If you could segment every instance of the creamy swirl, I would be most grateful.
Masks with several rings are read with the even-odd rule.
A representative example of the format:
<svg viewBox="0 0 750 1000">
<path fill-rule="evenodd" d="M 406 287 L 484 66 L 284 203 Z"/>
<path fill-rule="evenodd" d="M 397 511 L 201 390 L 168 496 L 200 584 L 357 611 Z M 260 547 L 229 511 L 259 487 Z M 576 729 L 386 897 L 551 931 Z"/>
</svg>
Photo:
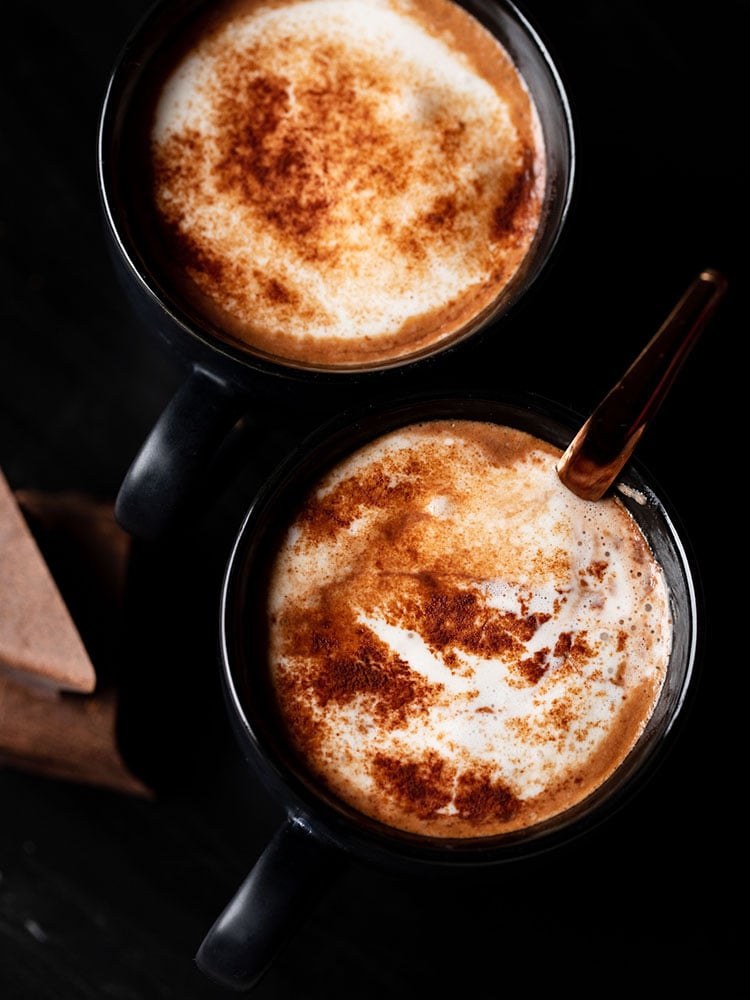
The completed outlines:
<svg viewBox="0 0 750 1000">
<path fill-rule="evenodd" d="M 211 20 L 195 32 L 158 94 L 151 135 L 155 203 L 172 260 L 192 301 L 238 344 L 294 361 L 346 365 L 393 359 L 441 341 L 489 307 L 513 277 L 529 249 L 539 222 L 545 170 L 541 129 L 524 83 L 502 45 L 461 7 L 443 0 L 236 0 L 211 9 Z"/>
<path fill-rule="evenodd" d="M 670 601 L 663 574 L 638 526 L 620 502 L 611 497 L 594 503 L 581 500 L 562 486 L 555 471 L 558 449 L 517 429 L 477 421 L 432 421 L 395 431 L 361 449 L 331 472 L 307 499 L 290 527 L 274 566 L 268 602 L 272 677 L 284 726 L 307 767 L 335 794 L 372 817 L 404 830 L 439 836 L 481 836 L 520 828 L 540 821 L 576 803 L 603 782 L 628 754 L 650 715 L 664 679 L 671 645 Z"/>
</svg>

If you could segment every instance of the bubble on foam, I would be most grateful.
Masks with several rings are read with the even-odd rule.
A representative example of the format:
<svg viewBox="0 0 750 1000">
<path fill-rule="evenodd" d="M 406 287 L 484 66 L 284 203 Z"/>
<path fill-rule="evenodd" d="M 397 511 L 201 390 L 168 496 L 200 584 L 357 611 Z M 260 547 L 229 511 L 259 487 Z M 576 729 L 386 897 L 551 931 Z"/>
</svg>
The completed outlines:
<svg viewBox="0 0 750 1000">
<path fill-rule="evenodd" d="M 426 511 L 433 516 L 439 518 L 450 516 L 455 512 L 455 506 L 452 500 L 448 497 L 444 495 L 438 495 L 430 500 L 425 507 Z"/>
</svg>

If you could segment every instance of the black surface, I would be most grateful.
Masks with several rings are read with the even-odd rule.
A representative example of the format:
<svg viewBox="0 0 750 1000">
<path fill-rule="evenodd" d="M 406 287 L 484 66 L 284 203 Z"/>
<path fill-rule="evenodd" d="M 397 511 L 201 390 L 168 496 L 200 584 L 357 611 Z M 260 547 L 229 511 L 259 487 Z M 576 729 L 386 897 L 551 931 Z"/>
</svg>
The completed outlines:
<svg viewBox="0 0 750 1000">
<path fill-rule="evenodd" d="M 694 13 L 682 3 L 636 2 L 525 4 L 559 65 L 571 98 L 579 143 L 576 197 L 563 247 L 542 285 L 482 356 L 457 365 L 456 380 L 489 379 L 545 394 L 586 413 L 629 364 L 696 273 L 707 265 L 724 270 L 731 292 L 638 451 L 679 511 L 698 559 L 705 595 L 704 659 L 697 701 L 673 753 L 642 795 L 602 830 L 553 858 L 465 885 L 418 881 L 351 867 L 327 894 L 253 995 L 262 998 L 471 996 L 478 999 L 567 988 L 585 996 L 647 982 L 646 995 L 706 983 L 715 997 L 746 996 L 744 811 L 746 671 L 744 636 L 744 446 L 739 404 L 746 405 L 742 346 L 747 320 L 744 256 L 747 170 L 743 142 L 746 89 L 740 42 L 746 3 L 722 0 Z M 280 812 L 240 763 L 219 703 L 215 629 L 220 575 L 245 500 L 305 429 L 281 413 L 263 412 L 240 445 L 254 458 L 215 502 L 169 542 L 137 547 L 133 562 L 127 627 L 120 654 L 125 665 L 122 737 L 130 762 L 159 788 L 155 802 L 0 770 L 0 995 L 5 1000 L 79 1000 L 119 998 L 196 1000 L 231 995 L 207 982 L 192 963 L 200 940 L 276 828 Z M 0 465 L 13 488 L 78 489 L 111 499 L 148 428 L 181 379 L 177 363 L 131 319 L 104 250 L 95 179 L 95 124 L 111 64 L 145 5 L 137 0 L 112 0 L 106 5 L 28 1 L 5 5 L 0 33 L 1 243 Z"/>
</svg>

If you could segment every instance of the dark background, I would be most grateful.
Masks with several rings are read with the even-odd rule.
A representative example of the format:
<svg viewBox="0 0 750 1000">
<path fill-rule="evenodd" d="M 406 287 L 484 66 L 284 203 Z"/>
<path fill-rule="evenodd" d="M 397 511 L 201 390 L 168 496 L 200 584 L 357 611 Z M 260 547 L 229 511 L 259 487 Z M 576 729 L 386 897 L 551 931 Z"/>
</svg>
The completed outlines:
<svg viewBox="0 0 750 1000">
<path fill-rule="evenodd" d="M 739 349 L 746 331 L 746 274 L 739 251 L 746 229 L 747 172 L 744 151 L 747 87 L 739 45 L 748 4 L 721 0 L 700 8 L 660 1 L 529 3 L 523 6 L 555 57 L 570 96 L 579 145 L 576 195 L 563 245 L 543 281 L 481 358 L 456 364 L 456 381 L 484 380 L 542 393 L 587 414 L 664 319 L 688 282 L 704 267 L 717 267 L 729 278 L 730 291 L 638 451 L 680 514 L 700 569 L 705 605 L 702 666 L 697 697 L 670 757 L 640 796 L 602 829 L 541 863 L 506 870 L 470 885 L 416 880 L 352 866 L 330 890 L 255 991 L 262 998 L 469 996 L 478 999 L 567 988 L 584 996 L 639 985 L 647 994 L 706 983 L 715 997 L 746 996 L 744 812 L 747 651 L 743 639 L 746 508 L 739 407 L 747 381 Z M 220 705 L 215 645 L 219 578 L 246 498 L 307 428 L 278 411 L 255 414 L 256 439 L 233 485 L 171 541 L 134 547 L 124 627 L 115 644 L 123 666 L 123 745 L 131 766 L 158 790 L 153 801 L 6 769 L 0 771 L 0 994 L 5 1000 L 204 999 L 228 995 L 199 974 L 192 961 L 201 939 L 280 821 L 281 811 L 241 765 Z M 14 489 L 79 490 L 110 501 L 147 430 L 182 378 L 178 362 L 132 318 L 106 255 L 96 187 L 95 132 L 107 78 L 121 44 L 146 6 L 141 0 L 111 0 L 106 4 L 28 0 L 4 5 L 0 35 L 0 316 L 0 466 Z"/>
</svg>

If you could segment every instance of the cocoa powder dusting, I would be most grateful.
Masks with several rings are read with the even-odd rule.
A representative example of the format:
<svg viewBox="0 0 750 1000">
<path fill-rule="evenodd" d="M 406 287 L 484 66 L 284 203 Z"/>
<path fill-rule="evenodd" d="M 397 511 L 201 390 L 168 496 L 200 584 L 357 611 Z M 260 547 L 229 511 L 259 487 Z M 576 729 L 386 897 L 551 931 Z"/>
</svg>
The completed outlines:
<svg viewBox="0 0 750 1000">
<path fill-rule="evenodd" d="M 360 696 L 367 699 L 369 712 L 377 719 L 378 725 L 388 729 L 397 728 L 421 709 L 429 705 L 432 686 L 413 670 L 369 629 L 359 624 L 347 601 L 345 589 L 330 588 L 317 608 L 288 609 L 279 624 L 288 638 L 283 652 L 305 663 L 304 672 L 288 674 L 285 697 L 293 697 L 303 702 L 313 695 L 316 709 L 325 709 L 332 702 L 344 706 Z M 298 720 L 295 728 L 309 746 L 316 728 L 315 712 Z M 306 724 L 310 731 L 304 735 L 301 731 Z"/>
<path fill-rule="evenodd" d="M 553 471 L 557 453 L 546 446 L 531 451 L 527 435 L 472 422 L 434 421 L 410 427 L 407 447 L 379 450 L 380 440 L 362 451 L 368 459 L 336 468 L 298 508 L 287 562 L 280 570 L 284 598 L 272 617 L 274 680 L 279 705 L 293 743 L 326 785 L 372 817 L 408 830 L 463 837 L 516 829 L 564 805 L 573 785 L 581 796 L 606 774 L 621 743 L 614 719 L 625 716 L 625 745 L 633 736 L 637 705 L 626 701 L 633 681 L 633 636 L 617 611 L 618 626 L 603 618 L 611 585 L 612 544 L 589 527 L 569 541 L 581 562 L 565 556 L 554 531 L 547 548 L 532 535 L 523 551 L 516 548 L 518 526 L 526 516 L 528 483 L 540 483 L 541 494 L 559 483 Z M 544 506 L 537 516 L 563 533 L 570 530 L 567 511 L 552 523 Z M 543 601 L 528 580 L 516 583 L 519 567 L 547 590 Z M 487 531 L 480 511 L 492 510 L 495 503 L 503 507 Z M 576 761 L 557 778 L 558 759 Z M 583 748 L 596 745 L 602 743 L 588 764 Z M 308 570 L 296 576 L 291 567 L 298 558 Z M 529 475 L 507 476 L 505 469 L 522 467 Z M 537 790 L 524 798 L 521 791 L 529 781 Z M 649 577 L 649 614 L 654 589 Z M 591 551 L 579 552 L 584 537 Z"/>
<path fill-rule="evenodd" d="M 489 820 L 508 822 L 517 815 L 521 807 L 521 802 L 503 782 L 493 778 L 490 768 L 478 768 L 472 772 L 460 774 L 454 800 L 456 808 L 460 817 L 480 826 Z"/>
<path fill-rule="evenodd" d="M 416 622 L 418 630 L 428 644 L 438 653 L 458 648 L 485 658 L 499 657 L 510 659 L 519 656 L 534 633 L 551 616 L 534 614 L 522 616 L 509 612 L 502 612 L 487 605 L 486 599 L 473 591 L 452 586 L 449 580 L 439 579 L 429 574 L 414 578 L 421 584 L 417 599 L 404 608 L 404 620 Z"/>
<path fill-rule="evenodd" d="M 205 39 L 197 23 L 181 54 L 207 60 L 208 71 L 195 77 L 174 127 L 152 131 L 150 157 L 158 222 L 168 247 L 172 277 L 222 337 L 245 348 L 304 362 L 347 365 L 393 358 L 421 350 L 457 330 L 489 307 L 524 259 L 540 217 L 539 174 L 544 168 L 527 91 L 503 48 L 459 7 L 440 2 L 406 12 L 394 6 L 393 15 L 414 26 L 411 15 L 424 18 L 423 33 L 456 48 L 457 58 L 474 65 L 483 84 L 495 88 L 500 108 L 483 132 L 475 107 L 466 112 L 464 95 L 420 75 L 424 71 L 394 48 L 390 59 L 361 43 L 352 24 L 340 34 L 337 12 L 321 12 L 333 21 L 311 27 L 303 4 L 247 1 L 216 5 L 205 23 Z M 403 303 L 392 320 L 370 329 L 375 311 L 365 304 L 391 297 Z M 436 299 L 434 269 L 463 272 L 455 291 Z M 271 9 L 277 14 L 258 33 L 244 34 L 244 28 Z M 502 135 L 496 123 L 507 113 L 510 121 Z"/>
<path fill-rule="evenodd" d="M 365 511 L 385 509 L 399 511 L 414 498 L 415 488 L 408 478 L 394 480 L 387 468 L 376 467 L 359 476 L 349 478 L 319 499 L 311 497 L 297 516 L 308 534 L 318 542 L 331 537 L 343 528 L 347 528 Z M 411 475 L 420 475 L 420 467 L 413 467 L 406 471 Z"/>
<path fill-rule="evenodd" d="M 508 822 L 519 812 L 520 802 L 502 782 L 492 778 L 490 769 L 486 767 L 456 774 L 456 768 L 434 751 L 429 751 L 419 760 L 404 760 L 377 753 L 373 760 L 372 769 L 377 781 L 385 787 L 402 808 L 425 820 L 434 817 L 452 801 L 458 817 L 475 825 L 479 828 L 489 820 Z M 456 792 L 451 792 L 455 782 Z"/>
<path fill-rule="evenodd" d="M 424 819 L 428 818 L 447 806 L 451 799 L 451 769 L 445 760 L 434 752 L 427 752 L 420 761 L 405 761 L 380 753 L 375 755 L 372 762 L 372 770 L 377 780 L 402 807 Z"/>
<path fill-rule="evenodd" d="M 525 228 L 534 224 L 535 216 L 533 194 L 536 182 L 534 168 L 534 151 L 527 147 L 523 150 L 522 165 L 513 176 L 511 183 L 502 200 L 494 210 L 490 238 L 495 241 L 506 239 L 513 234 L 517 234 L 519 238 L 523 235 Z"/>
<path fill-rule="evenodd" d="M 547 671 L 549 664 L 549 650 L 545 648 L 535 652 L 533 656 L 520 659 L 518 663 L 518 671 L 527 683 L 532 684 L 537 684 Z"/>
</svg>

